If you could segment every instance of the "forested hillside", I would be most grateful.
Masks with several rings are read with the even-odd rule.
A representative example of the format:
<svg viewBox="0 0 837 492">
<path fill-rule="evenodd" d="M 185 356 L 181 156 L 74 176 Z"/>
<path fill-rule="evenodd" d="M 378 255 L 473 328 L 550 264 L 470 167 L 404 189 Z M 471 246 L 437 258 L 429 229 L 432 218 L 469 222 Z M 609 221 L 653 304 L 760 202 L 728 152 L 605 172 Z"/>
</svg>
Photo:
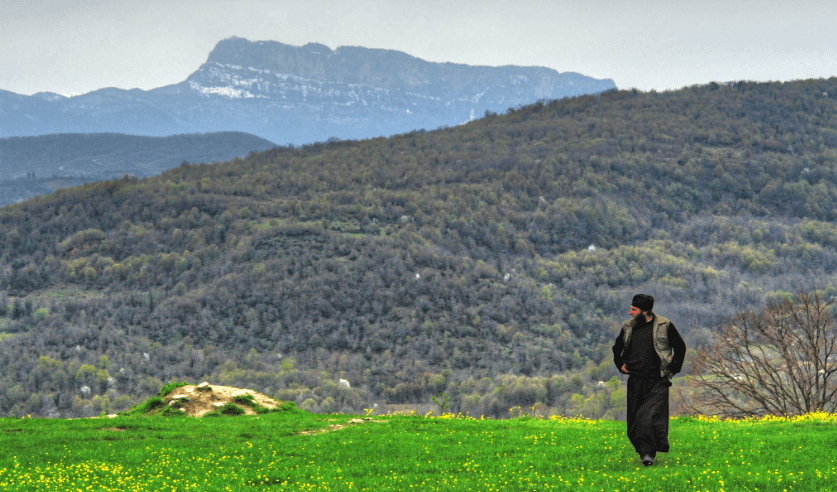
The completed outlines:
<svg viewBox="0 0 837 492">
<path fill-rule="evenodd" d="M 670 92 L 615 91 L 523 107 L 454 128 L 369 140 L 277 148 L 219 165 L 185 165 L 153 178 L 117 180 L 68 189 L 0 209 L 0 413 L 69 416 L 121 409 L 173 378 L 250 387 L 280 399 L 294 399 L 310 409 L 330 411 L 429 401 L 440 390 L 452 395 L 455 411 L 506 417 L 512 405 L 539 406 L 545 411 L 617 417 L 624 401 L 609 351 L 635 292 L 656 296 L 658 312 L 673 319 L 691 347 L 704 343 L 708 332 L 737 310 L 760 305 L 767 296 L 814 284 L 833 294 L 837 262 L 837 78 L 786 83 L 717 83 Z"/>
</svg>

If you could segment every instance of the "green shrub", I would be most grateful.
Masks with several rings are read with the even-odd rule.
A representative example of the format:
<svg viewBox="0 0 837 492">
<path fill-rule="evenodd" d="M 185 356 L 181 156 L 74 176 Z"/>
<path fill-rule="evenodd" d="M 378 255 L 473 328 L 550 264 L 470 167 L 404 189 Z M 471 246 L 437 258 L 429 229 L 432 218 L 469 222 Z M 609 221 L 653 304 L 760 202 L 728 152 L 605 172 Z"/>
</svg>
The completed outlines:
<svg viewBox="0 0 837 492">
<path fill-rule="evenodd" d="M 144 415 L 152 412 L 157 409 L 165 406 L 165 404 L 161 397 L 155 396 L 138 405 L 127 410 L 119 415 Z"/>
<path fill-rule="evenodd" d="M 225 415 L 240 415 L 245 413 L 244 409 L 230 402 L 219 408 L 218 413 Z"/>
<path fill-rule="evenodd" d="M 258 405 L 251 394 L 244 394 L 242 395 L 238 395 L 233 398 L 236 402 L 244 404 L 250 406 Z"/>
<path fill-rule="evenodd" d="M 188 385 L 190 384 L 186 382 L 172 382 L 163 386 L 157 396 L 163 397 L 167 395 L 177 388 Z"/>
<path fill-rule="evenodd" d="M 168 417 L 186 417 L 186 412 L 180 410 L 179 404 L 178 406 L 166 406 L 163 410 L 158 413 L 158 415 Z"/>
<path fill-rule="evenodd" d="M 252 409 L 258 414 L 263 414 L 268 413 L 272 411 L 271 409 L 263 406 L 258 403 L 251 394 L 244 394 L 233 397 L 235 402 L 246 405 Z"/>
</svg>

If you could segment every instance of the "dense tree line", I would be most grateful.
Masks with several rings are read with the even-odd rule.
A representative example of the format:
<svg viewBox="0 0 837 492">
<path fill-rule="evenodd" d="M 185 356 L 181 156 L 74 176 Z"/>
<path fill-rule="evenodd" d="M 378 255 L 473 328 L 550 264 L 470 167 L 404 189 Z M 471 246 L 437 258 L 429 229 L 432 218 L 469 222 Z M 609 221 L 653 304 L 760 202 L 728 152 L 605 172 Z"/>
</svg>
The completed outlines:
<svg viewBox="0 0 837 492">
<path fill-rule="evenodd" d="M 440 386 L 429 381 L 443 373 L 458 406 L 497 416 L 493 408 L 530 405 L 573 412 L 608 386 L 605 356 L 635 290 L 649 292 L 693 345 L 705 342 L 715 325 L 742 307 L 761 305 L 766 296 L 815 277 L 826 288 L 837 266 L 837 120 L 834 116 L 837 79 L 780 83 L 709 84 L 661 94 L 618 91 L 522 107 L 453 128 L 354 142 L 336 142 L 270 150 L 226 163 L 180 167 L 149 179 L 127 178 L 68 189 L 0 209 L 0 413 L 53 409 L 43 395 L 52 394 L 56 411 L 68 416 L 124 405 L 155 392 L 154 385 L 172 379 L 220 376 L 226 362 L 268 374 L 279 374 L 282 361 L 293 357 L 296 368 L 317 409 L 360 408 L 367 404 L 427 402 Z M 515 387 L 511 377 L 539 386 L 558 375 L 581 377 L 583 387 L 529 397 L 483 398 L 489 391 L 459 389 L 467 381 L 493 381 L 491 389 Z M 351 397 L 322 393 L 341 376 L 357 381 Z M 51 373 L 65 371 L 53 386 L 31 379 L 45 356 Z M 273 393 L 295 389 L 287 379 L 255 388 Z M 614 409 L 595 397 L 587 413 L 598 417 Z M 20 396 L 40 395 L 40 406 L 24 406 Z M 99 383 L 99 371 L 108 371 L 113 387 Z"/>
</svg>

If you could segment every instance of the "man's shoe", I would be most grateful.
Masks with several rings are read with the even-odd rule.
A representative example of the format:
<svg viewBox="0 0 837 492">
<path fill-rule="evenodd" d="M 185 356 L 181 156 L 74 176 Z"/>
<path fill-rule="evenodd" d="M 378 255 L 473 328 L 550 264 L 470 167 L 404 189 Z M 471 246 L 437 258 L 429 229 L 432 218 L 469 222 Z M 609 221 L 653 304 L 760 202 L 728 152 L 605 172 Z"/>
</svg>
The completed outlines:
<svg viewBox="0 0 837 492">
<path fill-rule="evenodd" d="M 642 457 L 642 464 L 646 466 L 654 465 L 655 461 L 655 457 L 654 457 L 649 454 L 647 454 Z"/>
</svg>

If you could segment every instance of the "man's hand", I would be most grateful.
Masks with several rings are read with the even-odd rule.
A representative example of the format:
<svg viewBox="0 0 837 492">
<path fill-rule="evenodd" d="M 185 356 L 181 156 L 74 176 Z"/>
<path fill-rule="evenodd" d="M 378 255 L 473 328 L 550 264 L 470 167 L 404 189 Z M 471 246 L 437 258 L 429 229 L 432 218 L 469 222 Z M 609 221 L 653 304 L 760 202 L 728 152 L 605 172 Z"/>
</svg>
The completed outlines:
<svg viewBox="0 0 837 492">
<path fill-rule="evenodd" d="M 621 371 L 624 373 L 628 373 L 628 369 L 627 371 L 626 366 L 624 363 L 622 367 L 621 366 Z"/>
</svg>

